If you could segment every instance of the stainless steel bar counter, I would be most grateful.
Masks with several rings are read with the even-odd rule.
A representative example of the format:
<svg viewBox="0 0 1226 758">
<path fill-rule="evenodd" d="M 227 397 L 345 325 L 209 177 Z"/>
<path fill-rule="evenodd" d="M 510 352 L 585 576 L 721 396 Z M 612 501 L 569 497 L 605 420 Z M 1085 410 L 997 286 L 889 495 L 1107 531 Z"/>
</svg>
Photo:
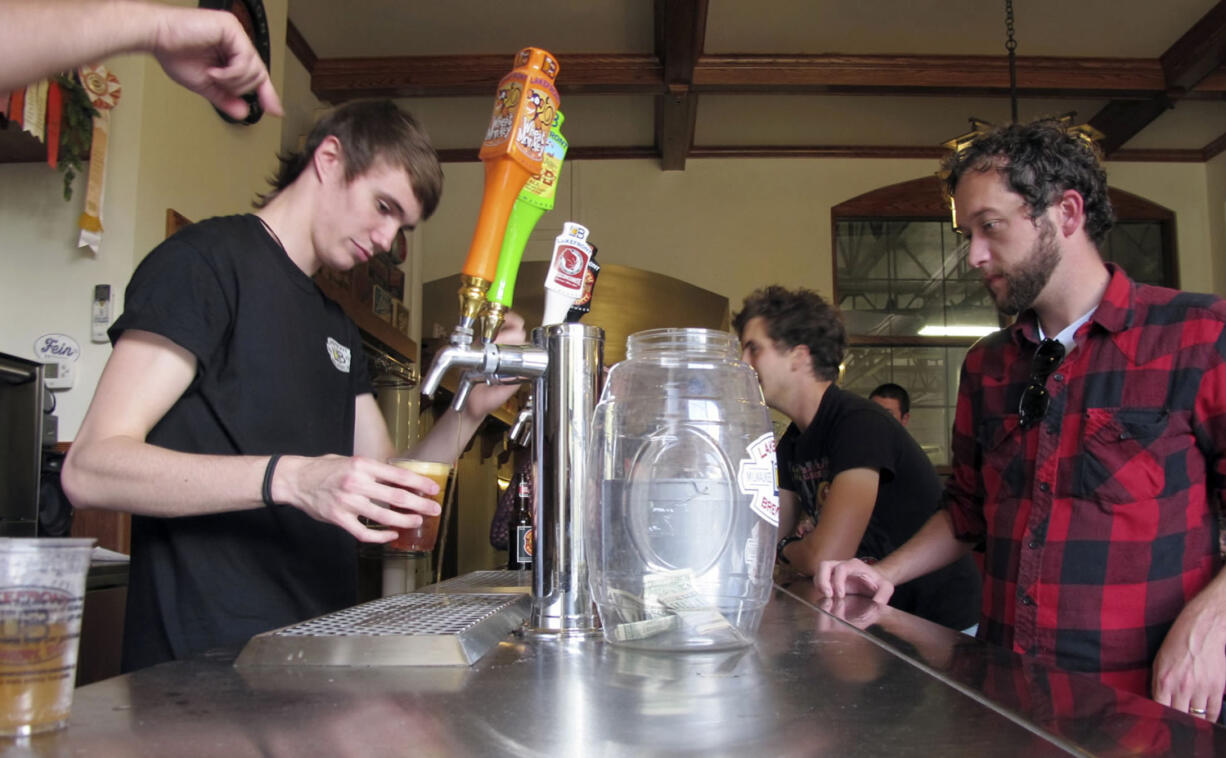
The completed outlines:
<svg viewBox="0 0 1226 758">
<path fill-rule="evenodd" d="M 808 583 L 776 588 L 755 646 L 733 652 L 672 654 L 635 652 L 595 640 L 526 640 L 512 634 L 470 667 L 234 667 L 234 652 L 161 665 L 78 689 L 68 729 L 21 743 L 0 743 L 2 755 L 89 756 L 620 756 L 886 756 L 1226 755 L 1226 730 L 1138 697 L 1118 693 L 1087 677 L 1063 672 L 856 597 L 836 603 L 818 598 Z"/>
</svg>

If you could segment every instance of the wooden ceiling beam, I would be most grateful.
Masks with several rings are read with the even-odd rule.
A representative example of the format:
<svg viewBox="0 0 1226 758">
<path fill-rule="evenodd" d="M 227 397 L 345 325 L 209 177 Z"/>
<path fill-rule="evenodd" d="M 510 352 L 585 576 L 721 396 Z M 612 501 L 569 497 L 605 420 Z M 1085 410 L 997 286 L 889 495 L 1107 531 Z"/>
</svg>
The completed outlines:
<svg viewBox="0 0 1226 758">
<path fill-rule="evenodd" d="M 1168 89 L 1182 93 L 1191 91 L 1226 63 L 1226 0 L 1221 0 L 1213 7 L 1160 57 Z"/>
<path fill-rule="evenodd" d="M 366 97 L 436 97 L 493 95 L 501 78 L 511 69 L 512 55 L 465 55 L 461 56 L 431 56 L 318 59 L 312 69 L 311 90 L 319 99 L 333 103 Z M 664 92 L 662 66 L 656 56 L 643 54 L 570 54 L 557 56 L 561 71 L 557 82 L 560 93 L 616 94 L 621 93 L 659 93 Z"/>
<path fill-rule="evenodd" d="M 657 96 L 655 104 L 655 143 L 660 155 L 661 167 L 663 171 L 684 171 L 686 159 L 692 150 L 697 111 L 698 95 L 691 92 L 686 88 L 680 88 L 674 93 Z"/>
<path fill-rule="evenodd" d="M 1226 132 L 1213 140 L 1202 148 L 1202 160 L 1209 161 L 1226 150 Z"/>
<path fill-rule="evenodd" d="M 723 92 L 875 94 L 946 94 L 950 96 L 998 96 L 1008 93 L 1008 64 L 1004 56 L 766 55 L 699 55 L 692 66 L 691 92 Z M 490 94 L 510 65 L 506 55 L 467 55 L 317 59 L 312 67 L 312 91 L 321 99 L 332 103 L 369 96 L 415 97 L 482 96 Z M 1161 61 L 1150 59 L 1064 58 L 1018 58 L 1019 94 L 1024 97 L 1059 97 L 1145 99 L 1168 91 Z M 561 54 L 558 87 L 562 94 L 667 94 L 666 62 L 654 54 Z M 1226 92 L 1226 72 L 1217 69 L 1186 97 L 1221 99 Z"/>
<path fill-rule="evenodd" d="M 1221 0 L 1162 54 L 1159 60 L 1163 75 L 1163 90 L 1141 101 L 1112 100 L 1090 119 L 1089 123 L 1106 135 L 1099 145 L 1108 158 L 1129 140 L 1148 126 L 1189 92 L 1203 83 L 1226 62 L 1226 0 Z"/>
<path fill-rule="evenodd" d="M 757 145 L 715 146 L 692 146 L 688 159 L 716 158 L 725 159 L 833 158 L 848 159 L 921 159 L 937 161 L 947 154 L 947 149 L 932 145 L 903 146 L 895 145 L 795 145 L 779 146 Z M 1209 151 L 1226 147 L 1226 134 L 1203 149 L 1119 150 L 1112 158 L 1116 161 L 1176 163 L 1201 163 L 1217 155 Z M 642 145 L 638 146 L 606 146 L 572 147 L 567 154 L 567 160 L 617 160 L 658 158 L 659 153 L 655 146 Z M 479 161 L 477 149 L 439 149 L 439 160 L 445 163 L 469 162 L 475 163 Z"/>
<path fill-rule="evenodd" d="M 734 55 L 702 56 L 695 70 L 694 85 L 698 91 L 752 92 L 757 91 L 825 91 L 838 89 L 865 94 L 876 91 L 893 93 L 946 91 L 952 94 L 1001 94 L 1009 91 L 1008 61 L 1005 56 L 860 55 Z M 1148 59 L 1020 57 L 1016 60 L 1019 93 L 1029 95 L 1046 93 L 1061 96 L 1111 96 L 1125 94 L 1144 96 L 1164 89 L 1165 82 L 1159 61 Z"/>
<path fill-rule="evenodd" d="M 1087 121 L 1093 127 L 1105 135 L 1098 145 L 1106 157 L 1111 157 L 1127 142 L 1172 106 L 1172 101 L 1163 93 L 1145 100 L 1112 100 Z"/>
<path fill-rule="evenodd" d="M 698 96 L 692 90 L 695 66 L 702 52 L 708 9 L 708 0 L 656 0 L 654 5 L 656 57 L 663 63 L 663 83 L 666 91 L 656 96 L 655 109 L 655 142 L 660 153 L 662 170 L 683 170 L 693 142 Z"/>
<path fill-rule="evenodd" d="M 312 73 L 317 62 L 318 57 L 292 20 L 287 20 L 286 41 L 287 48 L 300 62 L 309 74 Z"/>
</svg>

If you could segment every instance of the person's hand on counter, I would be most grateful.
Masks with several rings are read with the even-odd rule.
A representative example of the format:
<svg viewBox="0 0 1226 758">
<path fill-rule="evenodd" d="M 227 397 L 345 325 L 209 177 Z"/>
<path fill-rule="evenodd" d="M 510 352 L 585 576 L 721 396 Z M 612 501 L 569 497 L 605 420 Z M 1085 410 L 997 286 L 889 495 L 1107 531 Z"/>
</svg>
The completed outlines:
<svg viewBox="0 0 1226 758">
<path fill-rule="evenodd" d="M 870 565 L 858 559 L 851 559 L 842 561 L 821 561 L 813 577 L 813 583 L 824 596 L 832 598 L 842 598 L 849 594 L 870 596 L 877 603 L 886 604 L 894 592 L 895 584 L 874 565 Z"/>
<path fill-rule="evenodd" d="M 846 598 L 834 598 L 827 596 L 818 602 L 818 608 L 831 616 L 862 630 L 864 630 L 880 621 L 885 606 L 867 599 L 858 597 Z"/>
<path fill-rule="evenodd" d="M 1159 703 L 1216 723 L 1222 712 L 1223 692 L 1226 687 L 1226 627 L 1222 617 L 1226 610 L 1226 575 L 1222 572 L 1183 609 L 1168 632 L 1155 658 L 1152 669 L 1152 698 Z"/>
</svg>

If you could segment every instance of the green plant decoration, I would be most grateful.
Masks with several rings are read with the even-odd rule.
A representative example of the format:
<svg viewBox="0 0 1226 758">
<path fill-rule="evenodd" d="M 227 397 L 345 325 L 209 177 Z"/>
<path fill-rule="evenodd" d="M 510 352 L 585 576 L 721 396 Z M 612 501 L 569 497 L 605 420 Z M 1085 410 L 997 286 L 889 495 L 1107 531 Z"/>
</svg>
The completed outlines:
<svg viewBox="0 0 1226 758">
<path fill-rule="evenodd" d="M 73 72 L 56 76 L 56 81 L 62 89 L 63 105 L 60 139 L 59 166 L 64 175 L 64 201 L 72 200 L 72 183 L 76 176 L 83 172 L 83 164 L 92 144 L 93 118 L 98 115 L 76 73 Z"/>
</svg>

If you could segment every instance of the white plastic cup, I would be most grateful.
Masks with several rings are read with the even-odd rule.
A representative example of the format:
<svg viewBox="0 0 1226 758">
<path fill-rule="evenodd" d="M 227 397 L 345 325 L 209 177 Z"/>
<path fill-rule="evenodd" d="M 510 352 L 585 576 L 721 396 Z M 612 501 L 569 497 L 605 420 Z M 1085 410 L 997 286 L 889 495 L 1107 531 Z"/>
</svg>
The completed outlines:
<svg viewBox="0 0 1226 758">
<path fill-rule="evenodd" d="M 87 576 L 94 539 L 24 538 L 0 538 L 0 736 L 26 736 L 65 727 L 71 709 Z"/>
</svg>

